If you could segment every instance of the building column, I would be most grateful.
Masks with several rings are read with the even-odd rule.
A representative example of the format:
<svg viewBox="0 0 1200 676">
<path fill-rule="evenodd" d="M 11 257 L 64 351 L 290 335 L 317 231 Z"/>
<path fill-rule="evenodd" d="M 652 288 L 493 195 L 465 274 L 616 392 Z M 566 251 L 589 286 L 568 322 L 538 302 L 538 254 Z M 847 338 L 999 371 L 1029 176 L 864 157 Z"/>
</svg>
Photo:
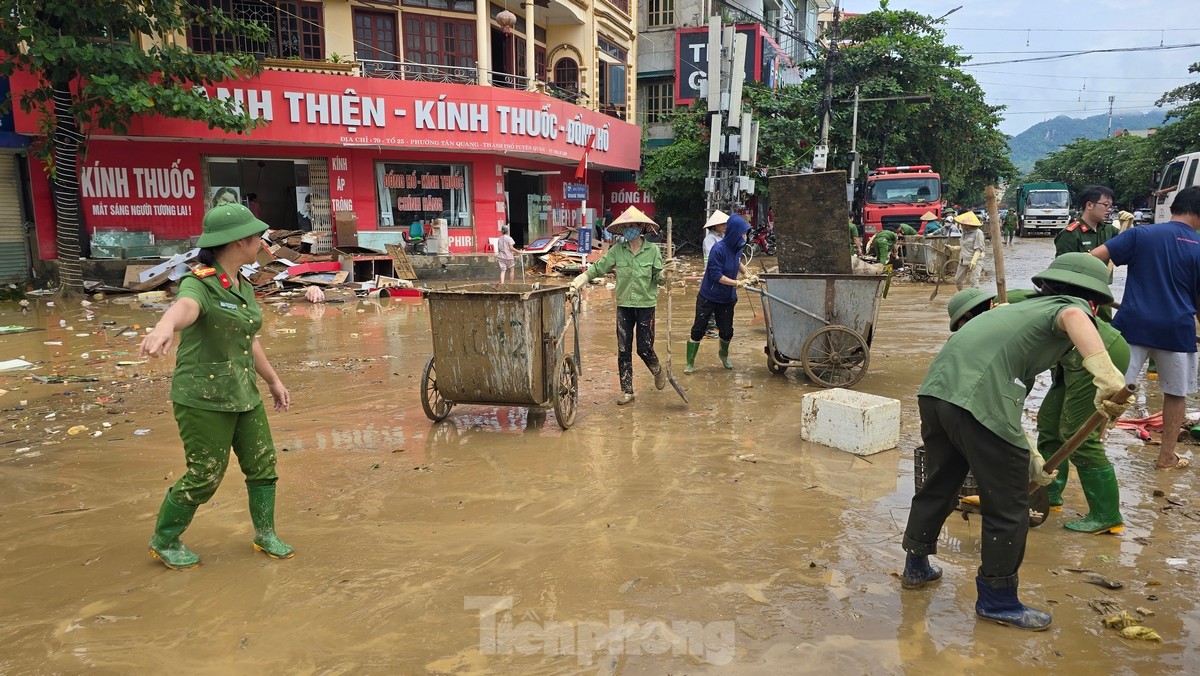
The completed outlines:
<svg viewBox="0 0 1200 676">
<path fill-rule="evenodd" d="M 492 86 L 490 73 L 492 69 L 491 58 L 491 26 L 489 9 L 490 2 L 478 1 L 476 5 L 476 40 L 477 66 L 477 79 L 480 86 Z"/>
<path fill-rule="evenodd" d="M 525 16 L 526 58 L 526 63 L 527 91 L 533 91 L 536 89 L 535 44 L 534 5 L 532 0 L 526 0 L 524 4 Z"/>
</svg>

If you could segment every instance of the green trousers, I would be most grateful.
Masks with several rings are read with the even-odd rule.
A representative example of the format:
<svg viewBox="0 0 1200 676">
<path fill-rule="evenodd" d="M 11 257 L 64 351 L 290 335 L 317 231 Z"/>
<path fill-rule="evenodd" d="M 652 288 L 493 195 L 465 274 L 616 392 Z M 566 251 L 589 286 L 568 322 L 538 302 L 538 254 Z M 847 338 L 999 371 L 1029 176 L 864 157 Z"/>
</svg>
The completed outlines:
<svg viewBox="0 0 1200 676">
<path fill-rule="evenodd" d="M 171 490 L 172 498 L 180 505 L 195 506 L 208 502 L 219 487 L 228 465 L 231 447 L 244 475 L 248 487 L 271 485 L 277 481 L 275 451 L 264 406 L 261 402 L 256 408 L 246 412 L 222 412 L 206 410 L 174 403 L 174 413 L 184 447 L 187 470 Z"/>
<path fill-rule="evenodd" d="M 1094 401 L 1096 392 L 1092 375 L 1082 367 L 1082 358 L 1076 351 L 1072 351 L 1054 367 L 1051 388 L 1047 393 L 1038 414 L 1037 429 L 1038 434 L 1037 443 L 1039 453 L 1047 460 L 1096 412 Z M 1071 463 L 1080 469 L 1099 469 L 1111 466 L 1100 438 L 1101 430 L 1095 430 L 1069 458 Z M 1125 370 L 1129 362 L 1129 348 L 1124 340 L 1118 339 L 1105 345 L 1117 369 Z M 1060 474 L 1065 480 L 1066 466 L 1060 468 Z"/>
</svg>

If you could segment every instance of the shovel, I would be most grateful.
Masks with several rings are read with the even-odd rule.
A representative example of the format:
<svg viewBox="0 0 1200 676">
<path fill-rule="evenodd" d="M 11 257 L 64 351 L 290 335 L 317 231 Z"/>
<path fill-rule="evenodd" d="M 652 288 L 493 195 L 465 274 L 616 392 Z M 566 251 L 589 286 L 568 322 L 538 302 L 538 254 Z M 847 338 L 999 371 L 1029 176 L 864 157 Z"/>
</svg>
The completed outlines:
<svg viewBox="0 0 1200 676">
<path fill-rule="evenodd" d="M 1092 432 L 1106 423 L 1108 418 L 1097 410 L 1069 439 L 1045 462 L 1043 471 L 1049 474 L 1059 467 L 1088 437 Z M 1030 526 L 1039 526 L 1046 520 L 1050 507 L 1047 487 L 1029 482 L 1029 492 Z M 1125 403 L 1137 390 L 1137 385 L 1131 384 L 1116 394 L 1112 400 L 1119 403 Z"/>
<path fill-rule="evenodd" d="M 672 330 L 672 297 L 671 286 L 668 277 L 667 292 L 667 304 L 668 308 L 667 325 L 667 357 L 665 365 L 668 381 L 686 404 L 688 400 L 686 393 L 674 376 L 672 370 Z M 673 217 L 667 217 L 667 259 L 673 259 Z"/>
</svg>

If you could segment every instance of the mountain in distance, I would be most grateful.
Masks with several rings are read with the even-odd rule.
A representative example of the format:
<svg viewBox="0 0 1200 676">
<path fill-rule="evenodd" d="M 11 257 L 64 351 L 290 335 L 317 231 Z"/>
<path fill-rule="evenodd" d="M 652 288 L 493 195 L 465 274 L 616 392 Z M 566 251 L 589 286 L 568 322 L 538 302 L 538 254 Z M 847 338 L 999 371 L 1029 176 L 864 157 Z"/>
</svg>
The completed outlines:
<svg viewBox="0 0 1200 676">
<path fill-rule="evenodd" d="M 1022 173 L 1026 173 L 1032 169 L 1036 161 L 1078 138 L 1097 139 L 1105 137 L 1108 132 L 1108 114 L 1104 113 L 1085 118 L 1074 118 L 1063 115 L 1036 124 L 1018 135 L 1009 138 L 1010 159 Z M 1162 126 L 1166 110 L 1155 109 L 1148 112 L 1114 115 L 1112 119 L 1112 130 L 1122 130 L 1139 131 Z"/>
</svg>

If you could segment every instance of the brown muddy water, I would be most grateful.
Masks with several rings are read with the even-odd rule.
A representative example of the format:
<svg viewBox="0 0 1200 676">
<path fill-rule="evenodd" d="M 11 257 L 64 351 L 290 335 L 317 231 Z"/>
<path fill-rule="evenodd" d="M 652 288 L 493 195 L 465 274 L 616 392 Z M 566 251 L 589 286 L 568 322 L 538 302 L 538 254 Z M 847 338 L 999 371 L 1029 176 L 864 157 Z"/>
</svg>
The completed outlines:
<svg viewBox="0 0 1200 676">
<path fill-rule="evenodd" d="M 292 411 L 270 414 L 279 456 L 278 532 L 298 550 L 295 559 L 276 562 L 254 552 L 243 484 L 236 464 L 183 538 L 205 561 L 192 571 L 167 571 L 145 551 L 162 493 L 185 468 L 168 398 L 170 359 L 136 365 L 136 337 L 100 333 L 103 320 L 148 328 L 162 311 L 125 296 L 96 301 L 90 321 L 78 301 L 38 302 L 28 317 L 6 303 L 2 323 L 41 326 L 46 330 L 2 337 L 0 357 L 42 362 L 38 370 L 0 374 L 4 422 L 0 453 L 0 673 L 242 673 L 352 674 L 1017 673 L 1046 668 L 1099 673 L 1193 673 L 1200 670 L 1197 511 L 1192 506 L 1196 470 L 1154 472 L 1156 451 L 1117 431 L 1107 443 L 1121 480 L 1126 532 L 1120 536 L 1074 535 L 1060 525 L 1086 506 L 1075 479 L 1068 486 L 1065 511 L 1030 533 L 1021 583 L 1022 599 L 1055 613 L 1050 631 L 1036 635 L 977 621 L 973 612 L 980 523 L 951 515 L 940 542 L 944 580 L 926 590 L 900 592 L 901 538 L 913 489 L 913 449 L 920 437 L 914 395 L 929 362 L 945 338 L 950 284 L 930 303 L 930 285 L 897 280 L 883 303 L 869 373 L 857 389 L 903 402 L 901 447 L 865 459 L 799 440 L 799 398 L 813 389 L 795 369 L 780 377 L 767 372 L 762 308 L 744 298 L 738 306 L 732 372 L 720 367 L 713 341 L 703 343 L 694 376 L 682 375 L 685 333 L 692 320 L 695 286 L 674 290 L 674 366 L 692 400 L 686 407 L 670 389 L 659 393 L 635 359 L 636 403 L 618 409 L 611 290 L 588 288 L 582 323 L 583 373 L 577 426 L 564 433 L 550 414 L 503 406 L 458 406 L 441 425 L 429 422 L 419 404 L 420 371 L 431 350 L 428 310 L 423 303 L 358 301 L 312 307 L 298 298 L 264 307 L 263 343 L 292 394 Z M 1122 639 L 1088 605 L 1097 598 L 1155 613 L 1143 621 L 1163 636 L 1163 644 Z M 1053 255 L 1049 241 L 1032 239 L 1008 249 L 1009 286 L 1020 289 Z M 51 374 L 97 376 L 98 381 L 43 385 L 28 378 Z M 1087 569 L 1124 585 L 1109 591 L 1066 569 Z M 660 305 L 658 350 L 666 358 L 665 299 Z"/>
</svg>

